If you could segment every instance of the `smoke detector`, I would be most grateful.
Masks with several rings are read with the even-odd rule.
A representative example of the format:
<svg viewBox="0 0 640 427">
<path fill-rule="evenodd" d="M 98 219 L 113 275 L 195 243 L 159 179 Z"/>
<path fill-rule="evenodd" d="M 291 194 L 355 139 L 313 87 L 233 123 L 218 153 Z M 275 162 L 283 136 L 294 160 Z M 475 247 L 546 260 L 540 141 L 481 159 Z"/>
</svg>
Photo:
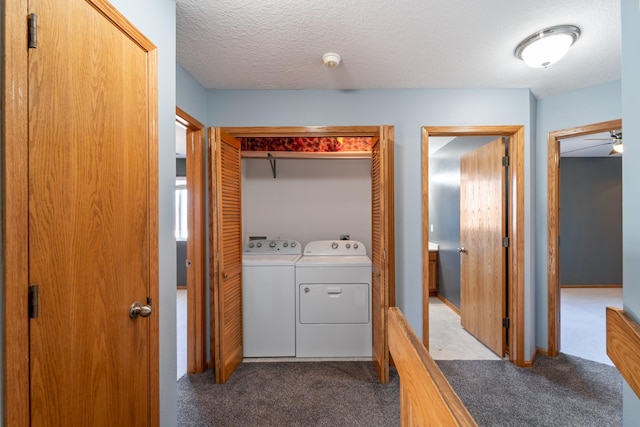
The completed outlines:
<svg viewBox="0 0 640 427">
<path fill-rule="evenodd" d="M 341 56 L 337 53 L 332 52 L 328 52 L 323 55 L 322 58 L 325 65 L 330 68 L 333 68 L 338 67 L 341 61 Z"/>
</svg>

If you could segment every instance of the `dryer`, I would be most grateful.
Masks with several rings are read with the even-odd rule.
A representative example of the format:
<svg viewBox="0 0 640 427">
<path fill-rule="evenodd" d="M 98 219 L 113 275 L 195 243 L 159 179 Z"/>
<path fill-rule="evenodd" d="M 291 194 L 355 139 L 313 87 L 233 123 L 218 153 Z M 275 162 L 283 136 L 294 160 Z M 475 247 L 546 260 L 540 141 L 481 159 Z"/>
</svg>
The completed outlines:
<svg viewBox="0 0 640 427">
<path fill-rule="evenodd" d="M 372 352 L 371 305 L 371 261 L 362 242 L 351 240 L 324 240 L 310 242 L 305 247 L 303 255 L 296 264 L 296 357 L 370 357 Z"/>
<path fill-rule="evenodd" d="M 250 240 L 244 247 L 242 274 L 243 352 L 244 357 L 295 357 L 295 264 L 301 256 L 301 244 L 294 240 L 260 240 Z"/>
</svg>

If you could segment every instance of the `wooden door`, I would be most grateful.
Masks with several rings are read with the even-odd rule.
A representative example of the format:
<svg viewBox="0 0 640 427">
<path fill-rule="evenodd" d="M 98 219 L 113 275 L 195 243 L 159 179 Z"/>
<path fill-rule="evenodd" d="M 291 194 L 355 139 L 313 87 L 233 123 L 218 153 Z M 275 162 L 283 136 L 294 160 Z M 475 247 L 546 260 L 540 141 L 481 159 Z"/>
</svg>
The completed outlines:
<svg viewBox="0 0 640 427">
<path fill-rule="evenodd" d="M 388 308 L 395 305 L 394 242 L 394 199 L 393 138 L 394 134 L 392 126 L 381 126 L 379 138 L 372 146 L 372 285 L 372 357 L 380 382 L 384 384 L 389 383 L 389 358 L 388 331 Z"/>
<path fill-rule="evenodd" d="M 108 4 L 101 1 L 59 0 L 32 2 L 32 11 L 37 14 L 37 48 L 29 49 L 28 60 L 28 134 L 28 235 L 29 283 L 38 287 L 38 313 L 29 324 L 30 400 L 30 425 L 142 426 L 158 424 L 158 318 L 156 297 L 158 284 L 157 245 L 157 94 L 155 47 Z M 130 306 L 136 301 L 153 309 L 151 317 L 130 318 Z"/>
<path fill-rule="evenodd" d="M 503 139 L 499 138 L 461 157 L 460 198 L 460 246 L 465 249 L 460 253 L 461 279 L 461 322 L 463 327 L 498 355 L 504 356 L 505 352 L 506 329 L 502 326 L 506 314 L 506 250 L 503 246 L 503 237 L 507 236 L 505 216 L 506 207 L 505 168 L 501 162 L 505 154 L 505 145 Z"/>
<path fill-rule="evenodd" d="M 212 247 L 210 264 L 212 268 L 213 312 L 211 317 L 212 345 L 215 360 L 216 378 L 217 383 L 224 383 L 242 361 L 243 356 L 242 303 L 242 286 L 241 275 L 242 269 L 241 202 L 241 172 L 240 141 L 220 129 L 209 129 L 211 153 L 210 168 L 211 209 L 212 227 L 211 231 Z"/>
</svg>

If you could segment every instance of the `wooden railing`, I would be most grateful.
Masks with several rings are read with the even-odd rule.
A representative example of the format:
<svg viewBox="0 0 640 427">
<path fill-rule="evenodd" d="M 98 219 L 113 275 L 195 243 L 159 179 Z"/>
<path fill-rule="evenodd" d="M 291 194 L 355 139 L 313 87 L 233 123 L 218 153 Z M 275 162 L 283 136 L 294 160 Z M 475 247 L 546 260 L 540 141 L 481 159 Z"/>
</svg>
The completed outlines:
<svg viewBox="0 0 640 427">
<path fill-rule="evenodd" d="M 400 377 L 400 384 L 401 426 L 478 426 L 441 371 L 404 317 L 399 308 L 391 306 L 388 317 L 389 327 L 389 348 Z"/>
<path fill-rule="evenodd" d="M 608 355 L 623 377 L 639 398 L 640 396 L 640 325 L 623 310 L 615 307 L 607 307 L 606 312 L 606 347 Z"/>
</svg>

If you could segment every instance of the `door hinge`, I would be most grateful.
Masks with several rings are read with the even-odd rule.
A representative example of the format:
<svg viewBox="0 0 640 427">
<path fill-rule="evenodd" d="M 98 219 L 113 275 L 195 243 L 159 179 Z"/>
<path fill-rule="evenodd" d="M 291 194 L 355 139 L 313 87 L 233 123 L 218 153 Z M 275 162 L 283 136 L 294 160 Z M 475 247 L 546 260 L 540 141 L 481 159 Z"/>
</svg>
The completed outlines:
<svg viewBox="0 0 640 427">
<path fill-rule="evenodd" d="M 508 248 L 510 245 L 510 238 L 508 237 L 503 237 L 502 240 L 502 246 L 506 248 Z"/>
<path fill-rule="evenodd" d="M 509 156 L 506 156 L 502 157 L 502 164 L 504 167 L 508 167 L 510 164 L 510 160 Z"/>
<path fill-rule="evenodd" d="M 34 12 L 28 15 L 28 48 L 37 48 L 37 16 Z"/>
<path fill-rule="evenodd" d="M 39 288 L 37 284 L 29 285 L 28 292 L 28 318 L 38 318 L 38 308 L 39 292 Z"/>
<path fill-rule="evenodd" d="M 508 317 L 504 317 L 502 321 L 502 326 L 507 329 L 510 328 L 510 319 Z"/>
</svg>

